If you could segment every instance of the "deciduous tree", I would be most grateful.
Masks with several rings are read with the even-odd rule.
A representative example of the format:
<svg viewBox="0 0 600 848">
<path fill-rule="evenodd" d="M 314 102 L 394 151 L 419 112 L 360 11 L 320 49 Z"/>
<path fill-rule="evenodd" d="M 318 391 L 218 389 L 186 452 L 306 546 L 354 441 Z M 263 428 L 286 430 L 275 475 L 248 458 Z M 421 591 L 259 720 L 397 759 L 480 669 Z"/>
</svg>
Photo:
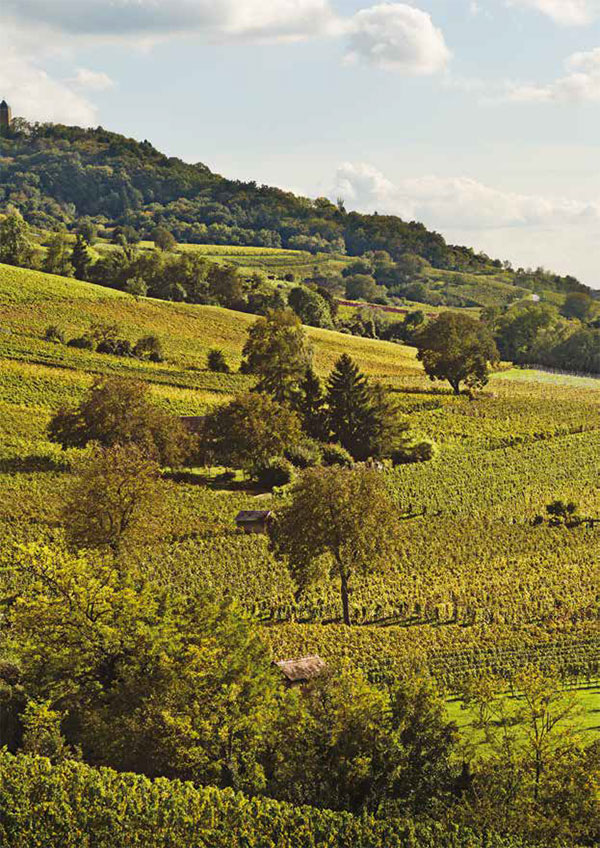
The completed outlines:
<svg viewBox="0 0 600 848">
<path fill-rule="evenodd" d="M 29 228 L 22 216 L 18 211 L 11 209 L 8 213 L 0 222 L 0 263 L 25 267 L 29 266 L 33 261 L 34 250 Z"/>
<path fill-rule="evenodd" d="M 276 683 L 269 656 L 250 622 L 238 608 L 228 602 L 216 603 L 204 595 L 168 591 L 134 569 L 117 568 L 110 561 L 32 545 L 14 552 L 8 565 L 27 588 L 12 605 L 7 639 L 21 672 L 21 684 L 31 699 L 52 704 L 52 709 L 68 715 L 62 726 L 68 744 L 80 746 L 87 762 L 155 777 L 163 776 L 261 793 L 266 785 L 259 755 L 268 724 Z"/>
<path fill-rule="evenodd" d="M 217 408 L 205 417 L 198 438 L 200 458 L 204 464 L 216 463 L 231 467 L 241 468 L 252 475 L 274 457 L 282 455 L 301 441 L 302 435 L 299 417 L 291 408 L 279 403 L 268 395 L 257 393 L 249 393 L 237 397 L 228 404 Z"/>
<path fill-rule="evenodd" d="M 257 390 L 271 394 L 276 400 L 283 402 L 293 398 L 311 362 L 312 352 L 300 321 L 292 310 L 268 311 L 266 318 L 260 318 L 250 327 L 248 338 L 243 351 L 247 371 L 258 376 Z"/>
<path fill-rule="evenodd" d="M 94 441 L 105 447 L 120 444 L 134 443 L 163 465 L 178 466 L 184 461 L 189 447 L 189 438 L 180 421 L 152 403 L 149 388 L 142 382 L 118 378 L 98 378 L 76 408 L 61 408 L 50 421 L 48 431 L 50 440 L 61 444 L 63 448 L 81 448 Z"/>
<path fill-rule="evenodd" d="M 353 578 L 384 569 L 396 552 L 398 533 L 398 515 L 381 474 L 365 468 L 350 471 L 339 467 L 308 469 L 293 487 L 290 502 L 279 511 L 273 527 L 272 538 L 275 552 L 286 559 L 293 577 L 301 589 L 324 577 L 339 580 L 344 624 L 351 625 L 349 592 Z"/>
<path fill-rule="evenodd" d="M 126 445 L 117 444 L 108 448 L 95 445 L 91 454 L 79 459 L 74 467 L 75 474 L 63 511 L 63 519 L 69 540 L 77 547 L 108 549 L 118 556 L 125 546 L 131 550 L 148 544 L 168 526 L 168 515 L 165 508 L 167 492 L 166 485 L 160 480 L 160 467 L 133 442 Z"/>
<path fill-rule="evenodd" d="M 418 356 L 431 380 L 448 380 L 456 395 L 460 393 L 461 383 L 476 388 L 483 386 L 488 382 L 488 365 L 499 362 L 499 355 L 493 338 L 488 328 L 478 320 L 468 315 L 455 312 L 445 312 L 424 327 L 415 337 L 418 350 Z"/>
<path fill-rule="evenodd" d="M 165 252 L 172 251 L 176 245 L 176 239 L 166 227 L 162 226 L 157 226 L 153 232 L 152 236 L 155 246 L 159 249 Z"/>
</svg>

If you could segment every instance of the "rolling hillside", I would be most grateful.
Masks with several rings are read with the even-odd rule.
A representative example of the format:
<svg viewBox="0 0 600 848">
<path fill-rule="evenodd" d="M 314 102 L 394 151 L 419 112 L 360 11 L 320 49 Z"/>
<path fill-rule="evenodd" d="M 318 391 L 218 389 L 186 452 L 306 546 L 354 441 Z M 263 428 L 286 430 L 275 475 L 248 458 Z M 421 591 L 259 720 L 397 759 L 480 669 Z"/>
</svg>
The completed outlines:
<svg viewBox="0 0 600 848">
<path fill-rule="evenodd" d="M 439 709 L 456 723 L 463 743 L 484 759 L 490 756 L 473 710 L 463 708 L 464 690 L 473 681 L 494 673 L 506 688 L 516 673 L 534 664 L 561 677 L 581 709 L 576 720 L 586 743 L 598 741 L 597 713 L 600 695 L 599 530 L 538 525 L 533 520 L 555 498 L 578 501 L 589 515 L 600 515 L 598 468 L 600 460 L 600 382 L 572 377 L 558 380 L 534 370 L 497 371 L 485 392 L 473 401 L 427 379 L 412 348 L 308 327 L 318 373 L 324 378 L 342 352 L 350 353 L 363 370 L 390 389 L 412 432 L 433 438 L 440 452 L 432 462 L 389 469 L 384 478 L 399 512 L 420 515 L 403 523 L 398 557 L 379 574 L 356 578 L 350 600 L 354 627 L 342 626 L 336 582 L 322 581 L 300 592 L 284 563 L 273 555 L 266 537 L 238 534 L 234 520 L 238 510 L 277 507 L 286 494 L 259 494 L 249 485 L 224 483 L 204 468 L 175 474 L 165 495 L 170 524 L 138 551 L 145 577 L 167 595 L 204 593 L 237 602 L 253 619 L 270 660 L 319 654 L 333 669 L 360 670 L 374 686 L 428 676 L 447 701 Z M 64 451 L 47 439 L 47 425 L 58 408 L 75 405 L 98 374 L 133 376 L 148 384 L 156 404 L 179 415 L 197 414 L 252 386 L 253 378 L 237 372 L 246 333 L 255 316 L 215 307 L 152 300 L 71 279 L 0 265 L 0 571 L 17 544 L 24 558 L 41 548 L 49 558 L 64 556 L 62 508 L 79 450 Z M 485 838 L 439 822 L 347 815 L 206 787 L 97 769 L 83 763 L 12 755 L 4 751 L 0 767 L 0 837 L 16 848 L 43 823 L 59 844 L 78 845 L 78 829 L 96 833 L 98 846 L 113 846 L 132 815 L 132 831 L 148 845 L 231 845 L 233 836 L 243 844 L 276 848 L 307 845 L 422 846 L 523 848 L 523 843 Z M 160 363 L 111 356 L 44 339 L 51 324 L 69 340 L 99 324 L 117 324 L 121 335 L 132 341 L 149 332 L 160 337 L 167 357 Z M 223 350 L 234 373 L 216 374 L 206 370 L 206 352 L 215 346 Z M 8 620 L 0 608 L 0 625 Z"/>
<path fill-rule="evenodd" d="M 299 282 L 321 274 L 337 277 L 351 258 L 377 254 L 384 259 L 385 269 L 376 280 L 395 297 L 410 297 L 410 285 L 419 282 L 424 288 L 419 301 L 435 306 L 470 307 L 505 306 L 534 292 L 547 301 L 562 303 L 567 292 L 587 289 L 571 276 L 562 277 L 540 269 L 516 269 L 467 247 L 448 245 L 441 236 L 417 222 L 406 222 L 395 216 L 357 214 L 324 198 L 308 199 L 275 188 L 228 180 L 201 164 L 192 165 L 163 155 L 148 142 L 138 142 L 100 128 L 91 130 L 55 125 L 30 125 L 18 120 L 7 137 L 0 138 L 0 214 L 16 207 L 38 232 L 66 228 L 73 231 L 84 221 L 92 221 L 103 238 L 110 238 L 116 226 L 130 228 L 139 238 L 148 239 L 157 225 L 165 226 L 181 244 L 200 245 L 201 252 L 220 261 L 224 259 L 246 269 L 260 269 L 278 276 L 292 273 Z"/>
<path fill-rule="evenodd" d="M 357 588 L 353 600 L 355 617 L 365 623 L 413 621 L 427 627 L 430 620 L 469 622 L 495 621 L 489 637 L 494 642 L 501 622 L 519 622 L 526 630 L 547 617 L 561 630 L 567 613 L 594 603 L 597 565 L 592 553 L 598 537 L 562 539 L 553 531 L 532 527 L 527 522 L 556 496 L 575 500 L 600 513 L 596 474 L 600 445 L 600 386 L 573 379 L 562 385 L 529 371 L 527 380 L 514 379 L 511 373 L 495 375 L 489 391 L 477 402 L 452 396 L 443 386 L 428 382 L 411 348 L 309 328 L 317 369 L 324 377 L 342 350 L 351 354 L 365 372 L 390 386 L 413 431 L 433 438 L 441 448 L 438 461 L 397 470 L 390 481 L 400 504 L 438 516 L 434 521 L 407 524 L 406 561 L 414 575 L 408 582 L 391 575 Z M 178 414 L 196 414 L 251 385 L 252 378 L 241 374 L 218 375 L 205 370 L 205 355 L 212 346 L 222 348 L 235 371 L 252 317 L 224 309 L 140 299 L 92 285 L 8 267 L 0 267 L 0 356 L 1 522 L 11 535 L 27 536 L 53 524 L 67 457 L 47 441 L 44 429 L 54 410 L 79 399 L 95 375 L 105 373 L 135 376 L 151 384 L 156 402 Z M 336 591 L 315 588 L 296 606 L 286 572 L 266 555 L 262 541 L 230 536 L 235 509 L 252 503 L 252 494 L 212 493 L 201 487 L 181 484 L 176 493 L 186 536 L 209 519 L 215 533 L 199 547 L 182 543 L 168 553 L 173 573 L 182 571 L 234 592 L 269 622 L 282 621 L 281 627 L 266 630 L 277 654 L 316 649 L 325 654 L 340 651 L 348 636 L 324 622 L 337 617 Z M 131 342 L 143 334 L 156 333 L 164 343 L 166 362 L 158 364 L 104 355 L 43 340 L 47 326 L 56 325 L 71 339 L 98 322 L 115 323 Z M 380 644 L 380 655 L 401 656 L 400 644 L 416 645 L 410 631 L 364 627 L 351 635 L 356 661 L 370 666 L 371 644 Z M 435 640 L 470 640 L 487 641 L 486 632 L 450 630 L 435 634 Z M 237 556 L 256 564 L 240 575 L 235 566 Z M 513 595 L 515 581 L 522 587 L 518 602 Z M 305 625 L 290 622 L 300 615 Z M 596 628 L 582 621 L 578 628 Z M 554 605 L 561 598 L 560 615 Z"/>
</svg>

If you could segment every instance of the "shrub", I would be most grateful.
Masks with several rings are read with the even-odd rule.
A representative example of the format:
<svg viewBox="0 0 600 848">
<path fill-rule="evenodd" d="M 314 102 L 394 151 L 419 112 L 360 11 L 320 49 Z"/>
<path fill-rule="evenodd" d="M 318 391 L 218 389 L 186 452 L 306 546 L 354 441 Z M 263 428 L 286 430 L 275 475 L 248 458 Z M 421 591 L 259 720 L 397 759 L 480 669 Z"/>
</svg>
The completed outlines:
<svg viewBox="0 0 600 848">
<path fill-rule="evenodd" d="M 316 441 L 308 438 L 286 450 L 285 454 L 285 458 L 291 462 L 296 468 L 303 469 L 321 464 L 322 458 L 322 454 L 320 446 Z"/>
<path fill-rule="evenodd" d="M 93 339 L 87 334 L 82 336 L 71 339 L 67 344 L 67 346 L 74 348 L 86 350 L 94 350 L 95 346 Z"/>
<path fill-rule="evenodd" d="M 51 325 L 46 328 L 44 339 L 47 341 L 61 344 L 65 344 L 65 337 L 64 333 L 57 325 Z"/>
<path fill-rule="evenodd" d="M 133 354 L 131 343 L 125 339 L 115 338 L 117 339 L 106 339 L 100 342 L 96 349 L 98 353 L 108 354 L 123 357 L 131 357 Z"/>
<path fill-rule="evenodd" d="M 164 355 L 160 339 L 154 335 L 149 335 L 139 339 L 133 349 L 133 355 L 140 359 L 149 359 L 150 361 L 159 363 L 164 361 Z"/>
<path fill-rule="evenodd" d="M 291 463 L 283 457 L 274 457 L 266 462 L 263 466 L 258 467 L 255 472 L 255 478 L 258 485 L 266 489 L 271 489 L 287 485 L 292 482 L 294 475 L 294 469 Z"/>
<path fill-rule="evenodd" d="M 323 465 L 328 466 L 338 465 L 339 466 L 349 468 L 353 466 L 354 462 L 352 457 L 348 451 L 343 446 L 333 443 L 335 444 L 327 444 L 321 447 Z"/>
<path fill-rule="evenodd" d="M 208 352 L 207 359 L 207 364 L 208 370 L 218 373 L 230 373 L 230 368 L 225 358 L 223 351 L 218 349 L 212 349 Z"/>
</svg>

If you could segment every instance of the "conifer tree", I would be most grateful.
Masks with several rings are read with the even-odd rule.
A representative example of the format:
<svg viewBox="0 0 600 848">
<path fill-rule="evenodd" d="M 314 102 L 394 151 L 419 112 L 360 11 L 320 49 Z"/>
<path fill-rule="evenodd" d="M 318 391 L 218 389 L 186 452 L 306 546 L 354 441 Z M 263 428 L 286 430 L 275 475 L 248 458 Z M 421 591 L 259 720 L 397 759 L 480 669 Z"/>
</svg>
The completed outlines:
<svg viewBox="0 0 600 848">
<path fill-rule="evenodd" d="M 77 235 L 76 241 L 71 256 L 71 262 L 75 270 L 75 277 L 80 280 L 85 278 L 88 267 L 91 261 L 86 242 L 81 235 Z"/>
<path fill-rule="evenodd" d="M 298 400 L 295 406 L 301 417 L 304 431 L 311 437 L 315 439 L 325 441 L 329 436 L 324 403 L 325 399 L 320 379 L 313 369 L 309 367 L 299 388 Z"/>
<path fill-rule="evenodd" d="M 329 427 L 334 439 L 350 452 L 355 459 L 368 459 L 370 442 L 368 435 L 371 412 L 371 391 L 366 377 L 348 354 L 343 354 L 338 360 L 329 378 L 327 392 Z"/>
</svg>

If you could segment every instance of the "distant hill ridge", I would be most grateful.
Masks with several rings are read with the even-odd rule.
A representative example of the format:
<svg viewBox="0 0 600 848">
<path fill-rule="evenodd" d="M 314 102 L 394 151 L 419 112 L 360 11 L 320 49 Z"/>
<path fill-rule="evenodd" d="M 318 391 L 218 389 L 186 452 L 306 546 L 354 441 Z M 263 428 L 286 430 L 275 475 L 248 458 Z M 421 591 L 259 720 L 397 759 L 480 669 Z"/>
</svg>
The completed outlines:
<svg viewBox="0 0 600 848">
<path fill-rule="evenodd" d="M 141 237 L 148 237 L 159 222 L 169 229 L 179 242 L 260 246 L 359 256 L 371 251 L 386 251 L 395 263 L 406 254 L 416 254 L 438 269 L 483 274 L 512 273 L 507 264 L 466 247 L 448 245 L 441 235 L 416 222 L 406 222 L 396 216 L 347 212 L 342 202 L 335 204 L 326 198 L 308 199 L 276 188 L 229 180 L 212 172 L 205 164 L 189 164 L 158 152 L 148 141 L 139 142 L 101 128 L 89 129 L 52 124 L 29 124 L 17 118 L 0 142 L 0 213 L 12 206 L 18 208 L 29 223 L 42 229 L 73 228 L 81 217 L 90 217 L 107 229 L 123 224 L 133 227 Z M 588 289 L 573 278 L 536 271 L 515 273 L 515 285 L 560 292 Z"/>
</svg>

